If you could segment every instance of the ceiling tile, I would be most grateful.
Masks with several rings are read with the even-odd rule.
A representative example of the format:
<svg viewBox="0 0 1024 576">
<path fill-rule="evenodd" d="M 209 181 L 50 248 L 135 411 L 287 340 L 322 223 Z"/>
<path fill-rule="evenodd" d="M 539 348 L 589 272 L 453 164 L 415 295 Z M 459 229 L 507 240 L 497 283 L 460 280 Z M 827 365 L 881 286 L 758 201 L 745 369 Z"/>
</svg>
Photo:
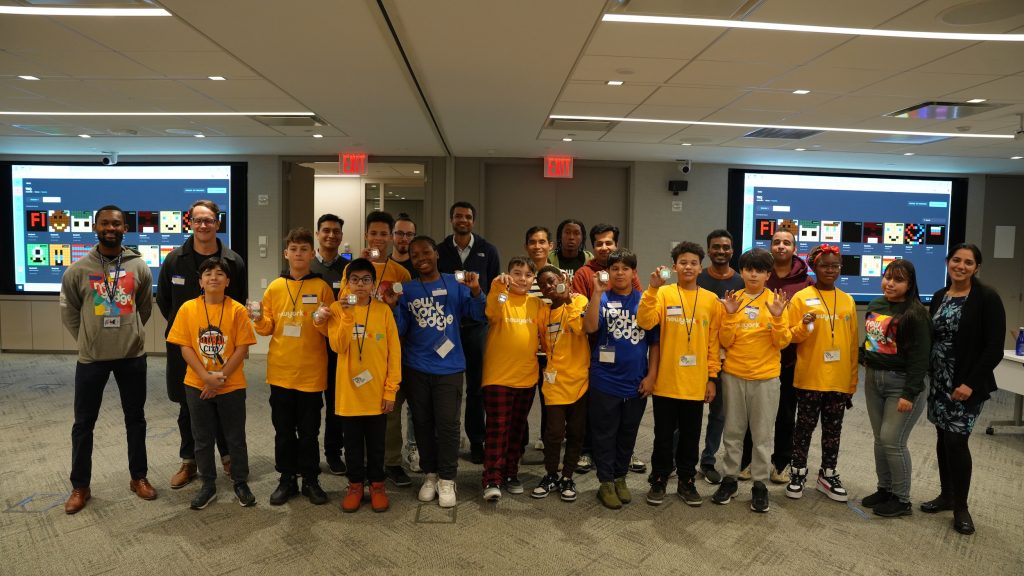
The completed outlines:
<svg viewBox="0 0 1024 576">
<path fill-rule="evenodd" d="M 629 114 L 630 117 L 639 118 L 665 119 L 676 120 L 701 120 L 718 110 L 718 107 L 675 106 L 643 104 Z"/>
<path fill-rule="evenodd" d="M 614 117 L 622 117 L 627 115 L 635 108 L 635 104 L 596 103 L 559 101 L 554 108 L 551 114 L 564 115 L 591 116 Z"/>
<path fill-rule="evenodd" d="M 764 86 L 772 88 L 792 90 L 805 89 L 815 92 L 823 92 L 842 93 L 851 92 L 872 83 L 890 76 L 893 72 L 858 68 L 844 68 L 821 65 L 816 62 L 797 68 Z"/>
<path fill-rule="evenodd" d="M 1014 42 L 987 42 L 973 45 L 922 66 L 916 70 L 922 72 L 945 73 L 965 73 L 1003 75 L 1018 73 L 1024 70 L 1024 60 L 1021 46 Z"/>
<path fill-rule="evenodd" d="M 1011 103 L 1024 103 L 1024 75 L 1012 75 L 973 87 L 968 91 L 952 93 L 948 96 L 967 99 L 977 97 L 986 98 L 991 101 L 997 101 Z"/>
<path fill-rule="evenodd" d="M 561 96 L 560 100 L 575 102 L 591 102 L 625 104 L 638 104 L 644 101 L 658 87 L 639 85 L 626 85 L 614 87 L 599 83 L 570 82 L 565 88 Z"/>
<path fill-rule="evenodd" d="M 78 78 L 140 78 L 151 77 L 155 74 L 150 69 L 115 52 L 107 50 L 103 51 L 87 51 L 45 52 L 41 51 L 25 52 L 15 52 L 27 60 L 42 63 L 40 74 L 45 75 L 57 74 Z"/>
<path fill-rule="evenodd" d="M 151 51 L 180 50 L 184 47 L 199 51 L 209 51 L 219 49 L 216 45 L 177 18 L 75 18 L 66 20 L 67 26 L 94 40 L 98 43 L 117 51 Z"/>
<path fill-rule="evenodd" d="M 231 56 L 223 52 L 217 51 L 170 51 L 166 52 L 124 52 L 125 56 L 142 64 L 157 73 L 166 77 L 203 79 L 212 76 L 222 76 L 229 79 L 252 78 L 257 77 L 254 72 Z"/>
<path fill-rule="evenodd" d="M 268 81 L 261 79 L 241 79 L 237 80 L 218 81 L 208 80 L 182 80 L 182 84 L 210 97 L 215 99 L 226 98 L 285 98 L 289 96 Z"/>
<path fill-rule="evenodd" d="M 791 92 L 775 91 L 752 91 L 730 104 L 728 108 L 739 108 L 755 110 L 791 111 L 799 111 L 814 108 L 835 98 L 833 94 L 811 92 L 811 94 L 797 95 Z"/>
<path fill-rule="evenodd" d="M 666 82 L 670 84 L 729 86 L 741 88 L 752 88 L 760 86 L 772 79 L 784 74 L 791 68 L 787 65 L 759 63 L 719 61 L 705 60 L 692 60 L 683 70 Z"/>
<path fill-rule="evenodd" d="M 657 26 L 627 23 L 609 22 L 600 22 L 585 50 L 586 55 L 628 56 L 688 60 L 700 53 L 705 47 L 722 33 L 720 29 L 677 26 Z"/>
<path fill-rule="evenodd" d="M 663 83 L 677 72 L 687 61 L 679 60 L 655 58 L 614 57 L 608 56 L 583 56 L 577 64 L 572 76 L 572 80 L 591 80 L 596 81 L 621 80 L 627 83 Z M 624 70 L 630 73 L 618 72 Z"/>
<path fill-rule="evenodd" d="M 746 93 L 742 90 L 723 88 L 686 87 L 665 86 L 658 89 L 645 103 L 655 105 L 685 106 L 700 107 L 719 107 L 727 105 Z"/>
<path fill-rule="evenodd" d="M 57 23 L 59 19 L 16 16 L 1 16 L 0 22 L 3 22 L 0 44 L 4 50 L 20 52 L 21 51 L 64 52 L 91 51 L 104 50 L 103 46 L 67 27 Z"/>
<path fill-rule="evenodd" d="M 630 132 L 618 130 L 613 130 L 600 139 L 601 141 L 608 142 L 637 143 L 661 143 L 666 137 L 661 135 L 638 132 Z"/>
<path fill-rule="evenodd" d="M 718 122 L 729 122 L 749 124 L 779 124 L 783 123 L 786 117 L 786 112 L 782 111 L 746 109 L 735 107 L 728 107 L 707 116 L 702 120 Z"/>
<path fill-rule="evenodd" d="M 787 65 L 802 65 L 812 60 L 821 54 L 849 40 L 848 36 L 828 34 L 797 34 L 779 31 L 768 31 L 741 29 L 732 29 L 700 55 L 702 59 L 722 61 L 753 62 Z"/>
<path fill-rule="evenodd" d="M 962 48 L 965 44 L 960 41 L 870 37 L 857 37 L 814 60 L 814 64 L 831 67 L 902 71 L 917 67 L 945 56 Z"/>
<path fill-rule="evenodd" d="M 949 93 L 959 91 L 995 80 L 999 77 L 988 75 L 914 72 L 898 74 L 857 91 L 856 94 L 903 96 L 914 98 L 922 101 L 938 99 Z"/>
<path fill-rule="evenodd" d="M 880 26 L 893 17 L 920 3 L 920 0 L 858 0 L 854 2 L 823 2 L 819 0 L 768 0 L 760 3 L 748 19 L 752 21 L 811 25 L 874 28 Z"/>
</svg>

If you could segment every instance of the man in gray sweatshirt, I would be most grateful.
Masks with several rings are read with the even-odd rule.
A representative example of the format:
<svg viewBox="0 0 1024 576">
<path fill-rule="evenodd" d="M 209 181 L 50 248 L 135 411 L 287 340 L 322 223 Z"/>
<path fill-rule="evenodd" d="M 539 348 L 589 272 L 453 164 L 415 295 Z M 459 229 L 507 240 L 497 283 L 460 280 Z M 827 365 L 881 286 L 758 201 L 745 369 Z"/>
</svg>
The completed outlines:
<svg viewBox="0 0 1024 576">
<path fill-rule="evenodd" d="M 146 424 L 144 409 L 147 391 L 144 328 L 152 309 L 152 273 L 139 254 L 121 245 L 126 227 L 124 212 L 119 207 L 107 205 L 95 212 L 93 228 L 99 242 L 86 257 L 72 264 L 63 275 L 60 297 L 63 324 L 77 342 L 79 351 L 75 375 L 74 424 L 72 428 L 72 465 L 70 477 L 73 489 L 65 505 L 66 513 L 73 514 L 83 509 L 91 495 L 90 488 L 94 428 L 101 406 L 103 391 L 112 372 L 118 387 L 126 426 L 131 490 L 141 498 L 152 501 L 158 495 L 147 479 Z"/>
</svg>

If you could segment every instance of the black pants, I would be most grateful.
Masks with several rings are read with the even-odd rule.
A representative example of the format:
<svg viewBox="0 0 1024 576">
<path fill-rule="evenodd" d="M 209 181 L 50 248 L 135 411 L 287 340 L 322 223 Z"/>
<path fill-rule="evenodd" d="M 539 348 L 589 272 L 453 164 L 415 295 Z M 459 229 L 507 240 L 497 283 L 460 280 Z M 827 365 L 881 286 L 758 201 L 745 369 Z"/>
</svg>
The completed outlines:
<svg viewBox="0 0 1024 576">
<path fill-rule="evenodd" d="M 345 449 L 345 457 L 347 468 L 346 476 L 350 483 L 362 483 L 368 480 L 372 482 L 383 482 L 385 478 L 384 466 L 385 438 L 387 418 L 386 414 L 378 415 L 341 417 L 344 429 Z"/>
<path fill-rule="evenodd" d="M 653 405 L 654 417 L 654 444 L 651 458 L 652 464 L 652 477 L 664 481 L 669 477 L 673 467 L 673 435 L 678 427 L 679 433 L 678 443 L 675 450 L 674 459 L 679 479 L 684 480 L 694 477 L 698 461 L 704 402 L 699 400 L 684 400 L 654 395 Z"/>
<path fill-rule="evenodd" d="M 565 438 L 566 444 L 564 456 L 562 460 L 562 477 L 571 478 L 576 468 L 580 456 L 587 420 L 588 399 L 584 395 L 574 403 L 566 405 L 548 405 L 543 408 L 547 415 L 546 426 L 543 433 L 545 470 L 550 474 L 557 474 L 562 441 Z"/>
<path fill-rule="evenodd" d="M 187 365 L 183 359 L 180 345 L 166 343 L 167 354 L 166 361 L 166 385 L 169 399 L 179 404 L 179 411 L 177 421 L 180 440 L 179 457 L 184 460 L 195 461 L 195 446 L 191 424 L 191 416 L 189 406 L 186 400 L 186 394 L 184 381 Z M 222 459 L 226 459 L 230 454 L 220 418 L 216 418 L 216 430 L 215 435 L 216 445 L 220 452 Z M 211 408 L 216 411 L 215 403 Z"/>
<path fill-rule="evenodd" d="M 792 460 L 792 441 L 796 418 L 797 401 L 796 396 L 796 391 L 793 385 L 795 369 L 795 364 L 789 367 L 783 366 L 780 372 L 780 393 L 774 431 L 774 448 L 771 460 L 777 471 L 783 470 Z M 749 428 L 744 438 L 743 450 L 740 469 L 745 469 L 749 466 L 751 461 L 752 441 Z"/>
<path fill-rule="evenodd" d="M 327 387 L 323 393 L 325 406 L 324 417 L 324 436 L 323 445 L 325 457 L 340 456 L 344 445 L 344 429 L 341 417 L 336 414 L 335 409 L 336 405 L 335 388 L 336 384 L 337 354 L 328 347 L 327 353 L 328 357 L 327 382 Z"/>
<path fill-rule="evenodd" d="M 111 373 L 113 373 L 119 392 L 126 430 L 130 474 L 132 479 L 146 478 L 148 471 L 146 448 L 146 423 L 144 410 L 147 392 L 147 358 L 143 355 L 136 358 L 95 362 L 87 364 L 79 362 L 76 366 L 75 378 L 74 421 L 71 432 L 72 448 L 72 465 L 70 477 L 73 488 L 89 487 L 91 481 L 92 459 L 94 439 L 94 427 L 99 415 L 104 389 Z"/>
<path fill-rule="evenodd" d="M 465 380 L 465 410 L 464 425 L 466 434 L 471 444 L 476 445 L 482 444 L 485 439 L 485 415 L 481 385 L 482 385 L 483 358 L 487 334 L 487 325 L 483 323 L 475 323 L 461 327 L 460 336 L 466 363 Z"/>
<path fill-rule="evenodd" d="M 967 510 L 972 472 L 973 462 L 969 447 L 969 434 L 963 434 L 944 430 L 936 426 L 937 436 L 936 450 L 941 486 L 941 495 L 952 500 L 955 510 Z"/>
<path fill-rule="evenodd" d="M 231 478 L 235 484 L 247 481 L 249 474 L 247 444 L 245 431 L 246 413 L 245 405 L 246 389 L 240 389 L 203 400 L 199 389 L 189 386 L 186 391 L 186 397 L 193 415 L 192 422 L 196 448 L 196 461 L 199 475 L 205 483 L 215 481 L 217 475 L 213 452 L 214 430 L 223 430 L 226 434 L 226 446 L 230 446 L 232 455 Z"/>
<path fill-rule="evenodd" d="M 546 406 L 543 394 L 543 387 L 544 379 L 543 374 L 546 368 L 547 362 L 547 355 L 537 355 L 539 368 L 538 371 L 538 378 L 536 388 L 536 395 L 541 411 L 541 439 L 547 429 L 546 420 L 547 422 L 547 415 Z M 527 420 L 524 430 L 523 437 L 523 453 L 530 446 L 530 430 L 529 421 Z"/>
<path fill-rule="evenodd" d="M 587 416 L 589 421 L 589 429 L 593 444 L 592 449 L 598 480 L 603 483 L 627 476 L 629 462 L 634 451 L 637 434 L 647 405 L 647 399 L 642 397 L 629 398 L 625 399 L 609 395 L 592 388 L 586 393 L 589 403 Z"/>
<path fill-rule="evenodd" d="M 413 416 L 413 421 L 420 458 L 420 467 L 424 473 L 436 473 L 440 479 L 455 480 L 458 468 L 459 418 L 463 390 L 462 386 L 463 374 L 434 375 L 421 372 L 404 365 L 402 369 L 403 384 Z"/>
<path fill-rule="evenodd" d="M 304 392 L 271 385 L 270 401 L 272 422 L 275 430 L 275 469 L 281 474 L 315 479 L 320 473 L 318 444 L 320 423 L 320 412 L 323 401 L 321 392 Z"/>
</svg>

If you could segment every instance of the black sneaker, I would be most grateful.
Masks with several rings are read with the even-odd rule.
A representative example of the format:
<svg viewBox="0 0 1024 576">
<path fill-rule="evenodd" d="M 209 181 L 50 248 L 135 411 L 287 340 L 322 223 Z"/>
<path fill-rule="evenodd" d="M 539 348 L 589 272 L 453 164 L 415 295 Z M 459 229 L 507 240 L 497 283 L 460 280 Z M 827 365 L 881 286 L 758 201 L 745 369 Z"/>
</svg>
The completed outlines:
<svg viewBox="0 0 1024 576">
<path fill-rule="evenodd" d="M 411 478 L 406 473 L 402 466 L 398 465 L 396 466 L 386 466 L 385 469 L 386 476 L 394 483 L 396 487 L 406 487 L 412 484 Z"/>
<path fill-rule="evenodd" d="M 347 472 L 347 467 L 342 459 L 340 455 L 331 455 L 326 457 L 326 460 L 330 473 L 334 475 L 345 475 Z"/>
<path fill-rule="evenodd" d="M 646 500 L 648 504 L 655 506 L 661 505 L 663 503 L 666 493 L 666 482 L 658 478 L 651 481 L 651 487 L 646 496 Z"/>
<path fill-rule="evenodd" d="M 717 485 L 722 483 L 723 479 L 720 473 L 712 466 L 706 467 L 701 467 L 700 471 L 704 477 L 706 482 L 712 485 Z"/>
<path fill-rule="evenodd" d="M 718 488 L 711 498 L 711 501 L 716 504 L 724 505 L 729 503 L 738 490 L 738 484 L 735 478 L 728 477 L 722 480 Z"/>
<path fill-rule="evenodd" d="M 575 471 L 576 474 L 585 474 L 593 470 L 594 466 L 592 456 L 589 454 L 584 453 L 579 457 Z"/>
<path fill-rule="evenodd" d="M 234 485 L 234 492 L 238 500 L 240 506 L 247 507 L 255 505 L 256 499 L 246 482 L 239 482 Z"/>
<path fill-rule="evenodd" d="M 562 477 L 559 482 L 559 493 L 561 501 L 570 502 L 574 502 L 577 498 L 578 495 L 574 479 Z"/>
<path fill-rule="evenodd" d="M 873 509 L 874 514 L 883 517 L 896 517 L 908 515 L 912 515 L 912 506 L 910 502 L 901 502 L 898 497 L 892 495 L 887 501 L 875 505 Z"/>
<path fill-rule="evenodd" d="M 510 477 L 505 479 L 504 486 L 507 492 L 516 495 L 524 493 L 524 487 L 522 481 L 517 477 Z"/>
<path fill-rule="evenodd" d="M 556 474 L 548 474 L 543 477 L 538 485 L 531 492 L 531 497 L 539 499 L 547 497 L 550 493 L 558 491 L 559 483 L 558 485 L 559 476 Z"/>
<path fill-rule="evenodd" d="M 763 482 L 759 481 L 755 481 L 752 490 L 752 500 L 750 506 L 751 510 L 758 513 L 764 513 L 768 512 L 770 507 L 769 502 L 769 493 L 767 488 Z"/>
<path fill-rule="evenodd" d="M 677 496 L 690 506 L 697 507 L 702 505 L 703 499 L 697 490 L 694 483 L 694 477 L 684 479 L 680 478 L 677 484 Z"/>
<path fill-rule="evenodd" d="M 198 494 L 191 500 L 190 508 L 194 510 L 199 510 L 203 509 L 216 499 L 216 486 L 214 482 L 210 481 L 211 482 L 204 482 Z"/>
<path fill-rule="evenodd" d="M 285 504 L 289 498 L 299 493 L 297 480 L 294 476 L 288 475 L 282 475 L 280 479 L 277 487 L 271 495 L 269 501 L 272 506 L 277 506 Z"/>
<path fill-rule="evenodd" d="M 880 487 L 876 492 L 862 499 L 861 504 L 866 508 L 873 508 L 888 501 L 892 496 L 891 492 Z"/>
<path fill-rule="evenodd" d="M 321 505 L 328 502 L 328 496 L 319 484 L 318 479 L 314 477 L 315 478 L 304 478 L 303 481 L 301 491 L 302 495 L 306 496 L 313 505 Z"/>
<path fill-rule="evenodd" d="M 471 445 L 470 455 L 469 459 L 471 463 L 476 464 L 483 464 L 484 460 L 484 447 L 483 443 L 476 443 Z"/>
</svg>

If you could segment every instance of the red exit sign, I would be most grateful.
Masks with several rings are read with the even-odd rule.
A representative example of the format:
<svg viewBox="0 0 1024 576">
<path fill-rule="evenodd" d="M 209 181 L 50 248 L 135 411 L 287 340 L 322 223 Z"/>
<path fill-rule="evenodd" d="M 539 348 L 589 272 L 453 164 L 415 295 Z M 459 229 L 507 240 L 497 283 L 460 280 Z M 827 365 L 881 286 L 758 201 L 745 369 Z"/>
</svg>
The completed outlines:
<svg viewBox="0 0 1024 576">
<path fill-rule="evenodd" d="M 569 179 L 573 178 L 573 158 L 569 156 L 546 156 L 544 159 L 544 178 L 565 178 Z"/>
<path fill-rule="evenodd" d="M 367 173 L 367 153 L 343 153 L 339 154 L 340 170 L 340 174 L 345 175 L 354 175 L 365 176 Z"/>
</svg>

